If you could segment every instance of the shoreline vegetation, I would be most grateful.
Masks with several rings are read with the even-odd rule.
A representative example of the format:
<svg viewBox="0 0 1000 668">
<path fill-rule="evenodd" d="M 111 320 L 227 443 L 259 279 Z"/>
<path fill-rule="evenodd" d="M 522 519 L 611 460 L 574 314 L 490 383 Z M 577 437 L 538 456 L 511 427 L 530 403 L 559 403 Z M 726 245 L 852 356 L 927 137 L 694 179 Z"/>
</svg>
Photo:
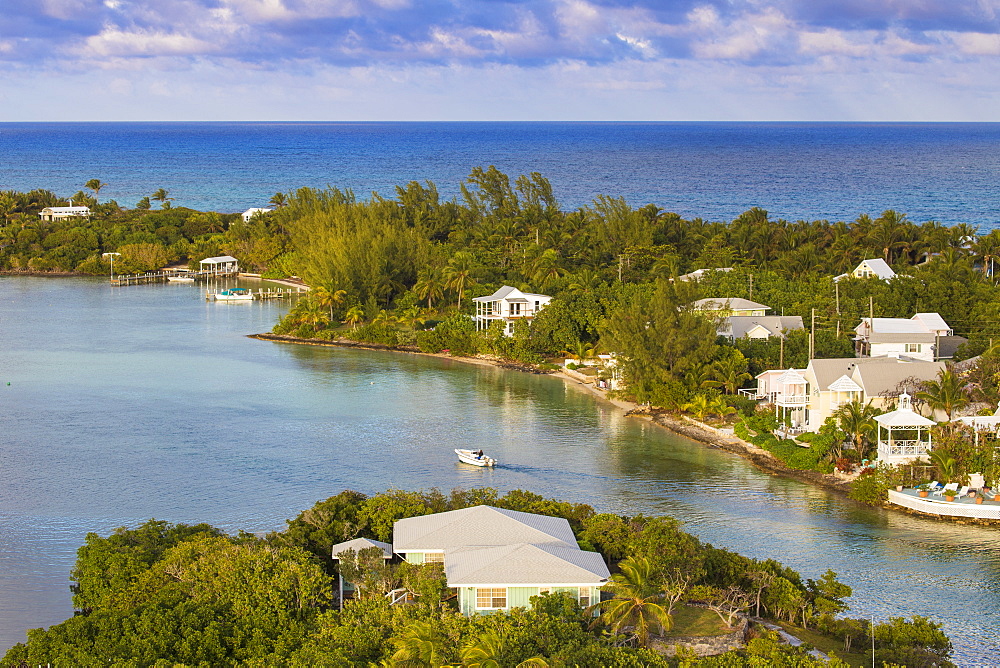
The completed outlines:
<svg viewBox="0 0 1000 668">
<path fill-rule="evenodd" d="M 757 560 L 715 547 L 682 530 L 674 518 L 601 514 L 588 505 L 547 498 L 529 491 L 479 488 L 449 492 L 392 490 L 371 496 L 347 490 L 321 501 L 287 522 L 286 529 L 259 536 L 243 532 L 231 536 L 207 524 L 183 525 L 154 520 L 104 536 L 88 533 L 71 574 L 75 616 L 47 629 L 33 629 L 1 659 L 3 665 L 269 665 L 484 667 L 641 666 L 727 668 L 735 666 L 858 667 L 874 664 L 951 667 L 952 644 L 938 624 L 923 617 L 894 617 L 880 623 L 847 617 L 852 590 L 830 570 L 811 580 L 773 559 Z M 598 601 L 577 587 L 553 587 L 507 609 L 508 591 L 489 587 L 489 608 L 466 617 L 458 609 L 456 591 L 448 587 L 444 564 L 386 560 L 382 547 L 345 551 L 332 558 L 331 547 L 358 538 L 384 542 L 392 540 L 398 520 L 480 506 L 565 519 L 579 549 L 600 554 L 612 574 Z M 339 576 L 354 585 L 355 596 L 338 602 Z"/>
<path fill-rule="evenodd" d="M 476 167 L 460 185 L 460 196 L 444 199 L 434 183 L 414 181 L 397 187 L 391 197 L 373 193 L 366 201 L 349 190 L 303 188 L 287 193 L 274 193 L 269 210 L 253 209 L 242 215 L 185 209 L 162 187 L 130 208 L 98 200 L 103 182 L 92 178 L 71 200 L 90 209 L 90 216 L 40 221 L 42 209 L 63 203 L 49 191 L 0 192 L 0 271 L 108 274 L 113 257 L 117 273 L 143 272 L 179 262 L 196 267 L 199 258 L 228 254 L 264 279 L 298 278 L 311 287 L 272 332 L 302 339 L 347 340 L 378 347 L 496 359 L 509 368 L 553 370 L 566 359 L 667 423 L 673 416 L 688 416 L 712 433 L 715 424 L 776 458 L 789 474 L 824 484 L 835 472 L 856 476 L 850 497 L 872 505 L 886 505 L 888 488 L 945 479 L 967 485 L 980 472 L 990 487 L 1000 476 L 992 442 L 944 422 L 933 431 L 933 462 L 898 470 L 875 465 L 878 439 L 875 415 L 890 408 L 900 393 L 911 394 L 913 406 L 927 415 L 991 414 L 1000 401 L 1000 288 L 993 270 L 1000 257 L 1000 231 L 916 221 L 891 208 L 874 217 L 861 213 L 854 221 L 770 219 L 767 210 L 752 208 L 731 221 L 684 219 L 652 203 L 634 206 L 622 198 L 604 194 L 578 209 L 564 210 L 548 180 L 537 172 L 512 178 L 493 167 Z M 864 318 L 910 318 L 919 313 L 938 314 L 965 342 L 937 379 L 907 378 L 877 397 L 887 406 L 881 409 L 852 400 L 839 408 L 816 432 L 785 437 L 795 425 L 788 414 L 782 418 L 739 391 L 754 388 L 756 376 L 767 370 L 805 369 L 813 360 L 855 358 L 854 330 Z M 719 335 L 724 314 L 700 310 L 697 301 L 742 299 L 782 316 L 780 328 L 763 338 Z M 476 300 L 509 286 L 550 300 L 505 323 L 498 318 L 485 330 L 475 322 Z M 862 261 L 880 262 L 885 275 L 852 272 Z M 766 455 L 750 449 L 750 457 L 771 465 Z M 677 417 L 675 427 L 688 429 L 686 417 Z"/>
</svg>

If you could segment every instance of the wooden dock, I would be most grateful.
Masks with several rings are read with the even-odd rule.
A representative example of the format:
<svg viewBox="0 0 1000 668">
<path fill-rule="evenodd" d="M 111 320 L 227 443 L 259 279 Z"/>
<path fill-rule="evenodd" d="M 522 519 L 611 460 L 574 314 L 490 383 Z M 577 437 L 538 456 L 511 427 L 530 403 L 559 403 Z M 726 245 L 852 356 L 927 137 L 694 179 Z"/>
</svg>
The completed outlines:
<svg viewBox="0 0 1000 668">
<path fill-rule="evenodd" d="M 229 277 L 236 276 L 239 271 L 231 270 L 227 271 L 219 270 L 186 271 L 178 270 L 160 270 L 143 274 L 129 275 L 120 275 L 110 279 L 111 285 L 122 287 L 132 285 L 136 285 L 167 282 L 169 277 L 188 277 L 196 279 L 200 278 Z"/>
<path fill-rule="evenodd" d="M 249 292 L 253 300 L 263 300 L 276 299 L 297 296 L 307 292 L 306 288 L 272 288 L 266 289 L 260 288 L 255 291 L 250 288 Z M 216 292 L 207 291 L 205 297 L 207 301 L 211 301 L 215 299 Z M 224 301 L 241 301 L 239 300 L 221 300 Z"/>
</svg>

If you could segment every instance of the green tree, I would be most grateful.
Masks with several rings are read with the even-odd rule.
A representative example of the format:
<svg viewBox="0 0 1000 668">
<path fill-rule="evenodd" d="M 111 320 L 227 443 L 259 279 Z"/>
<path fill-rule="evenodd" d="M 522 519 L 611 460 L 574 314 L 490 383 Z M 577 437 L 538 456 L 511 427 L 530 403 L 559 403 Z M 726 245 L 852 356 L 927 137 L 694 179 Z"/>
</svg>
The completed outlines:
<svg viewBox="0 0 1000 668">
<path fill-rule="evenodd" d="M 355 305 L 348 309 L 345 315 L 345 322 L 354 329 L 357 329 L 358 324 L 364 321 L 364 310 L 359 306 Z"/>
<path fill-rule="evenodd" d="M 748 372 L 748 362 L 745 356 L 738 350 L 734 349 L 730 354 L 712 364 L 712 369 L 716 379 L 727 394 L 735 394 L 745 381 L 749 380 L 753 377 Z"/>
<path fill-rule="evenodd" d="M 613 575 L 604 589 L 615 597 L 593 605 L 589 610 L 600 610 L 601 614 L 591 626 L 604 625 L 619 634 L 630 628 L 643 648 L 648 646 L 650 633 L 654 631 L 661 635 L 672 628 L 673 619 L 663 604 L 664 594 L 661 580 L 648 559 L 630 557 L 619 563 L 620 572 Z"/>
<path fill-rule="evenodd" d="M 427 309 L 433 309 L 433 301 L 441 298 L 447 286 L 447 282 L 442 270 L 438 267 L 426 267 L 419 272 L 417 282 L 414 286 L 414 290 L 418 298 L 427 300 Z"/>
<path fill-rule="evenodd" d="M 964 381 L 951 369 L 943 369 L 938 374 L 937 380 L 930 380 L 923 383 L 924 389 L 916 394 L 916 398 L 926 402 L 931 409 L 943 411 L 946 415 L 948 421 L 950 421 L 954 412 L 968 405 L 969 399 L 965 392 Z"/>
<path fill-rule="evenodd" d="M 869 402 L 863 404 L 858 401 L 853 401 L 843 405 L 833 413 L 833 417 L 838 421 L 839 427 L 850 439 L 854 447 L 861 456 L 865 455 L 876 437 L 877 431 L 877 425 L 873 418 L 881 412 Z"/>
<path fill-rule="evenodd" d="M 86 182 L 85 187 L 88 189 L 94 192 L 95 201 L 99 194 L 100 190 L 107 185 L 107 184 L 100 181 L 100 179 L 91 179 Z"/>
<path fill-rule="evenodd" d="M 457 296 L 456 307 L 460 309 L 465 289 L 477 283 L 473 275 L 474 258 L 471 253 L 464 251 L 459 251 L 449 261 L 443 272 L 447 288 L 456 292 Z"/>
<path fill-rule="evenodd" d="M 150 197 L 152 200 L 161 202 L 161 208 L 169 208 L 169 203 L 173 198 L 169 197 L 169 192 L 161 187 L 153 193 Z"/>
</svg>

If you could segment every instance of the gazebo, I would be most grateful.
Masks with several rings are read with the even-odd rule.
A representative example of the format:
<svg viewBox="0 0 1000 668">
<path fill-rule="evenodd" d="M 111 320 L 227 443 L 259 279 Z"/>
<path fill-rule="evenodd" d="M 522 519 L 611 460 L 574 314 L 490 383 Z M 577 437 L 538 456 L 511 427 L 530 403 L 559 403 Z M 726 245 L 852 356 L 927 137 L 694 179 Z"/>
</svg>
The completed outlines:
<svg viewBox="0 0 1000 668">
<path fill-rule="evenodd" d="M 199 262 L 200 270 L 203 272 L 222 274 L 234 273 L 238 271 L 238 261 L 235 257 L 229 256 L 208 257 Z"/>
<path fill-rule="evenodd" d="M 340 561 L 340 554 L 349 550 L 356 552 L 373 547 L 381 550 L 383 560 L 387 561 L 392 559 L 392 545 L 372 539 L 364 538 L 358 538 L 344 542 L 332 546 L 331 555 L 334 561 Z M 353 596 L 356 590 L 355 583 L 345 582 L 342 575 L 340 574 L 338 591 L 340 608 L 343 608 L 343 604 L 345 596 Z"/>
<path fill-rule="evenodd" d="M 899 396 L 899 403 L 896 410 L 875 417 L 878 427 L 878 460 L 894 465 L 925 456 L 931 449 L 930 427 L 934 426 L 935 422 L 913 411 L 910 394 L 904 393 Z"/>
</svg>

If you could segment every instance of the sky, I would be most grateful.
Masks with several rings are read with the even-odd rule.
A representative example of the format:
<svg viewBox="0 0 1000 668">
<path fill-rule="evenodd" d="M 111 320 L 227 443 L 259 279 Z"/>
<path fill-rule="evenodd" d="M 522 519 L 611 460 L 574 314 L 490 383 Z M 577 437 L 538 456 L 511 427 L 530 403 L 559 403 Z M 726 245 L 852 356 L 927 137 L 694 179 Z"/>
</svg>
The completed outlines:
<svg viewBox="0 0 1000 668">
<path fill-rule="evenodd" d="M 1000 121 L 1000 0 L 0 0 L 0 121 L 113 120 L 757 120 Z"/>
</svg>

